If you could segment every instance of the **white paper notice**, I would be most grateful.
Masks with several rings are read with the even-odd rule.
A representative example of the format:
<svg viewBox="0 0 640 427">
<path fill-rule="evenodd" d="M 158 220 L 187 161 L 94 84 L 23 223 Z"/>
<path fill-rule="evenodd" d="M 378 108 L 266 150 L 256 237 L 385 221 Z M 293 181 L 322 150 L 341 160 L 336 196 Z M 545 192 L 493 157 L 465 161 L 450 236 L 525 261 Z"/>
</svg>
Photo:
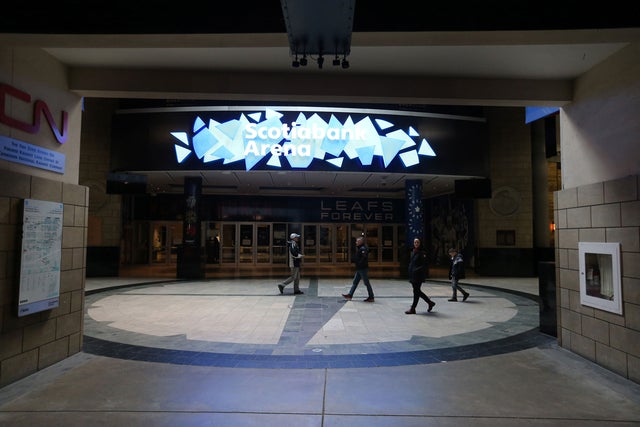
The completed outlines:
<svg viewBox="0 0 640 427">
<path fill-rule="evenodd" d="M 20 282 L 18 316 L 22 316 L 57 307 L 59 303 L 61 254 L 63 223 L 63 203 L 25 199 L 24 205 L 22 246 L 20 270 Z"/>
</svg>

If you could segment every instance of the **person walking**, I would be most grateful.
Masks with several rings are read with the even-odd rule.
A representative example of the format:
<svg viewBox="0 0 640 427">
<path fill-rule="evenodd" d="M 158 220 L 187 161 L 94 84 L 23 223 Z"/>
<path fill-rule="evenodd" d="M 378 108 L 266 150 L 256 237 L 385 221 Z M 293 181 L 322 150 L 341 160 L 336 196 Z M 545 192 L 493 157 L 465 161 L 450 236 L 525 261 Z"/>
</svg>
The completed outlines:
<svg viewBox="0 0 640 427">
<path fill-rule="evenodd" d="M 364 283 L 368 292 L 368 296 L 363 302 L 374 302 L 374 294 L 368 276 L 368 257 L 369 251 L 364 242 L 364 237 L 361 236 L 356 239 L 356 248 L 353 261 L 355 265 L 356 270 L 351 288 L 348 294 L 341 294 L 346 300 L 351 300 L 361 279 Z"/>
<path fill-rule="evenodd" d="M 288 242 L 289 248 L 289 265 L 291 269 L 291 275 L 284 281 L 277 285 L 280 293 L 283 294 L 285 287 L 293 281 L 293 294 L 298 295 L 304 293 L 299 289 L 300 271 L 301 260 L 304 255 L 302 253 L 298 242 L 299 242 L 300 235 L 296 233 L 290 233 L 290 241 Z"/>
<path fill-rule="evenodd" d="M 450 266 L 449 277 L 451 281 L 452 290 L 453 290 L 452 298 L 447 301 L 452 302 L 457 302 L 457 292 L 458 290 L 462 293 L 463 297 L 462 302 L 466 301 L 470 294 L 464 290 L 458 283 L 459 279 L 463 279 L 465 277 L 464 270 L 464 261 L 462 255 L 454 248 L 450 248 L 448 253 L 451 258 L 451 262 Z"/>
<path fill-rule="evenodd" d="M 416 308 L 421 297 L 428 305 L 427 312 L 431 312 L 436 303 L 431 300 L 421 289 L 422 284 L 426 278 L 428 265 L 426 252 L 422 248 L 421 240 L 415 237 L 413 243 L 414 247 L 410 259 L 408 270 L 409 283 L 411 283 L 413 291 L 413 301 L 409 310 L 405 311 L 405 314 L 416 314 Z"/>
</svg>

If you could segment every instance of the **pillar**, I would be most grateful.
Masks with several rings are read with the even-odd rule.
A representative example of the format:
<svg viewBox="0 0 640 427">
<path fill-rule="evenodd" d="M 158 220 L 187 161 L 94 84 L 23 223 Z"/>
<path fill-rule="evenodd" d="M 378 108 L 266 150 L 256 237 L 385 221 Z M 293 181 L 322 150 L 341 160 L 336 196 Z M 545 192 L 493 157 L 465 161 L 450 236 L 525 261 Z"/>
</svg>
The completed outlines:
<svg viewBox="0 0 640 427">
<path fill-rule="evenodd" d="M 422 195 L 422 180 L 407 180 L 405 183 L 406 219 L 407 223 L 406 228 L 406 244 L 409 249 L 413 248 L 413 241 L 415 237 L 419 237 L 423 242 L 425 238 L 425 223 L 423 202 Z"/>
<path fill-rule="evenodd" d="M 177 278 L 200 278 L 204 277 L 204 271 L 202 259 L 200 215 L 200 210 L 202 181 L 202 177 L 185 177 L 184 184 L 184 197 L 185 207 L 183 223 L 183 233 L 182 246 L 178 249 L 177 270 Z"/>
</svg>

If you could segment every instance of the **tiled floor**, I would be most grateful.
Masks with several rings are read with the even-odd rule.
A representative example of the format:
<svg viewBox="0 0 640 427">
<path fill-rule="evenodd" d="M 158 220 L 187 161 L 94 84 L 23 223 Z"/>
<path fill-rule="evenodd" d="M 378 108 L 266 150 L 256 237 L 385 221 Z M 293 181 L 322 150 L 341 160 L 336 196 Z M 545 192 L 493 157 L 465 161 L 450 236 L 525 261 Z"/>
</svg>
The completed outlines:
<svg viewBox="0 0 640 427">
<path fill-rule="evenodd" d="M 450 303 L 451 288 L 445 283 L 427 282 L 423 288 L 437 304 L 431 313 L 426 313 L 426 304 L 422 302 L 415 317 L 404 314 L 411 301 L 411 288 L 406 282 L 397 280 L 380 280 L 375 283 L 376 302 L 364 303 L 365 295 L 356 294 L 353 300 L 347 301 L 340 295 L 348 291 L 348 279 L 304 278 L 300 285 L 304 295 L 292 295 L 290 286 L 281 296 L 275 285 L 260 279 L 247 279 L 157 283 L 102 291 L 88 295 L 86 300 L 87 314 L 85 321 L 85 351 L 94 354 L 184 364 L 270 368 L 298 367 L 305 368 L 388 366 L 430 363 L 503 353 L 548 342 L 550 338 L 538 333 L 539 307 L 535 299 L 501 290 L 467 287 L 473 296 L 464 303 Z M 149 310 L 160 306 L 162 310 Z"/>
<path fill-rule="evenodd" d="M 403 314 L 411 302 L 411 285 L 401 280 L 372 279 L 376 302 L 365 303 L 366 292 L 362 284 L 351 302 L 339 296 L 348 290 L 350 278 L 303 277 L 301 285 L 304 295 L 291 295 L 291 286 L 280 296 L 274 279 L 223 279 L 192 281 L 113 278 L 87 280 L 84 352 L 0 390 L 0 425 L 13 425 L 242 426 L 425 426 L 576 426 L 640 426 L 640 386 L 556 346 L 555 338 L 540 332 L 536 279 L 508 278 L 474 278 L 463 285 L 472 295 L 467 302 L 447 302 L 451 290 L 445 281 L 430 281 L 422 288 L 437 304 L 430 314 L 422 301 L 416 316 Z"/>
</svg>

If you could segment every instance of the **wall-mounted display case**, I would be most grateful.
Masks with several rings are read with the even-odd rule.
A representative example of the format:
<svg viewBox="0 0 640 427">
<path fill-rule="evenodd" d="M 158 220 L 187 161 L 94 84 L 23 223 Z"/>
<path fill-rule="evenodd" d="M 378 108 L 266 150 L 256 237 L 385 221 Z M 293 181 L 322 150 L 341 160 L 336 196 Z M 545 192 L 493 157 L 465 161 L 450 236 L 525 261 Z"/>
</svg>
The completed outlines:
<svg viewBox="0 0 640 427">
<path fill-rule="evenodd" d="M 622 314 L 621 273 L 620 262 L 620 243 L 579 242 L 580 295 L 580 304 L 615 313 Z"/>
</svg>

